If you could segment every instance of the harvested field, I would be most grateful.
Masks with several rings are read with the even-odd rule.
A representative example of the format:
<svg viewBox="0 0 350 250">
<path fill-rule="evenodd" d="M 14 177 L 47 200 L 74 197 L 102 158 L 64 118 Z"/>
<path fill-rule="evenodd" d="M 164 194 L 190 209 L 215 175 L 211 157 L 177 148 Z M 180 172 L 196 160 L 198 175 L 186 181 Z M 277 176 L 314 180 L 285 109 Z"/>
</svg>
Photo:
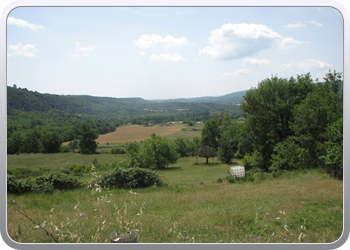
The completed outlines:
<svg viewBox="0 0 350 250">
<path fill-rule="evenodd" d="M 145 127 L 141 125 L 132 125 L 128 126 L 118 127 L 115 132 L 110 133 L 102 135 L 101 134 L 97 140 L 100 144 L 109 142 L 110 143 L 119 143 L 133 141 L 139 141 L 150 138 L 150 134 L 154 133 L 160 136 L 169 136 L 175 133 L 179 133 L 186 125 L 178 124 L 180 125 L 166 126 L 158 126 L 158 125 L 150 127 Z M 188 134 L 189 132 L 182 131 Z"/>
</svg>

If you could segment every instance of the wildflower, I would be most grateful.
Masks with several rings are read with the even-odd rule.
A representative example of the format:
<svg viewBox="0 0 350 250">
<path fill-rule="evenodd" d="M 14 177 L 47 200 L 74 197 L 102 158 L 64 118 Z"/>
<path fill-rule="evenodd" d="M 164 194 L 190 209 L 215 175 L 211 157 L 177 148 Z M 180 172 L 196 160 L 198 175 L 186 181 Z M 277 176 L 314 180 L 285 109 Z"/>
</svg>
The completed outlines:
<svg viewBox="0 0 350 250">
<path fill-rule="evenodd" d="M 85 213 L 80 213 L 80 217 L 85 216 Z"/>
<path fill-rule="evenodd" d="M 187 233 L 186 229 L 185 231 L 184 229 L 183 233 Z"/>
<path fill-rule="evenodd" d="M 268 211 L 266 214 L 267 215 L 269 215 Z"/>
<path fill-rule="evenodd" d="M 251 237 L 254 235 L 252 234 L 248 235 Z"/>
<path fill-rule="evenodd" d="M 188 235 L 187 237 L 186 235 L 185 239 L 189 239 Z"/>
<path fill-rule="evenodd" d="M 13 200 L 13 204 L 14 203 L 17 201 Z"/>
<path fill-rule="evenodd" d="M 282 240 L 287 241 L 287 239 L 285 238 Z"/>
</svg>

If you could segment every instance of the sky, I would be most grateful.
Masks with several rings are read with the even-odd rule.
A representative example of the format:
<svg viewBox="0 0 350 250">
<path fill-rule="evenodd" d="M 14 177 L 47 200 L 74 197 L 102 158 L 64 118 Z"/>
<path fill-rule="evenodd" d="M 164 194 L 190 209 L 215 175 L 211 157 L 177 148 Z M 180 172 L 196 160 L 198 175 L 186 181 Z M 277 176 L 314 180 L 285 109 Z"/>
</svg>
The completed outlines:
<svg viewBox="0 0 350 250">
<path fill-rule="evenodd" d="M 331 7 L 19 7 L 9 13 L 7 21 L 7 85 L 44 93 L 64 95 L 83 95 L 117 97 L 140 97 L 148 100 L 198 97 L 205 96 L 218 96 L 257 87 L 258 83 L 273 76 L 288 78 L 308 73 L 315 79 L 321 80 L 329 70 L 343 73 L 343 18 L 339 11 Z"/>
</svg>

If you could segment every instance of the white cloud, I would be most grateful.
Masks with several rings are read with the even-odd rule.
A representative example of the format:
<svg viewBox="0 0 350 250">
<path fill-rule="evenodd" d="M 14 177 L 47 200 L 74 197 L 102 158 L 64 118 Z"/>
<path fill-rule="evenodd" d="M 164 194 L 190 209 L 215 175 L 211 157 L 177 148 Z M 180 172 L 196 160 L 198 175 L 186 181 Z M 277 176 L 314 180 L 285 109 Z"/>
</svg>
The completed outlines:
<svg viewBox="0 0 350 250">
<path fill-rule="evenodd" d="M 324 25 L 321 23 L 319 23 L 313 20 L 309 21 L 306 23 L 310 23 L 317 26 L 321 27 Z"/>
<path fill-rule="evenodd" d="M 95 48 L 95 46 L 91 45 L 89 45 L 85 47 L 80 46 L 80 42 L 76 42 L 75 44 L 76 46 L 75 53 L 70 56 L 75 57 L 86 56 L 90 55 L 90 54 Z"/>
<path fill-rule="evenodd" d="M 248 75 L 252 72 L 248 69 L 239 69 L 233 72 L 224 73 L 220 76 L 237 76 L 244 75 Z"/>
<path fill-rule="evenodd" d="M 157 62 L 163 61 L 180 62 L 187 61 L 187 59 L 183 58 L 179 53 L 171 54 L 167 53 L 165 54 L 155 55 L 151 55 L 150 57 L 150 61 L 159 61 Z"/>
<path fill-rule="evenodd" d="M 276 46 L 281 49 L 291 48 L 302 43 L 290 37 L 283 37 L 266 26 L 261 24 L 245 24 L 247 23 L 234 24 L 228 23 L 221 26 L 221 28 L 211 31 L 209 41 L 210 46 L 203 49 L 199 50 L 199 54 L 207 54 L 219 60 L 226 60 L 237 59 L 257 54 L 261 51 Z"/>
<path fill-rule="evenodd" d="M 271 64 L 271 61 L 265 59 L 259 60 L 255 58 L 244 58 L 243 60 L 243 64 L 246 65 L 264 65 Z"/>
<path fill-rule="evenodd" d="M 298 21 L 292 24 L 288 24 L 283 27 L 290 28 L 296 28 L 303 27 L 307 26 L 303 24 L 302 23 Z"/>
<path fill-rule="evenodd" d="M 9 57 L 15 55 L 30 57 L 35 57 L 35 52 L 39 51 L 35 48 L 37 46 L 34 44 L 30 44 L 22 45 L 22 43 L 19 43 L 15 45 L 9 45 L 8 47 L 8 51 L 7 56 Z"/>
<path fill-rule="evenodd" d="M 7 24 L 16 25 L 16 26 L 29 28 L 33 30 L 43 29 L 47 29 L 46 28 L 40 25 L 31 24 L 26 21 L 21 19 L 17 19 L 13 17 L 8 17 L 7 22 Z"/>
<path fill-rule="evenodd" d="M 303 43 L 291 37 L 286 37 L 288 38 L 283 38 L 283 39 L 279 41 L 278 46 L 281 49 L 290 49 L 296 47 L 296 46 L 301 44 Z"/>
<path fill-rule="evenodd" d="M 319 60 L 313 59 L 307 59 L 298 63 L 298 68 L 302 70 L 309 70 L 326 69 L 330 68 L 333 66 L 330 64 Z"/>
<path fill-rule="evenodd" d="M 292 61 L 292 62 L 284 64 L 277 65 L 276 64 L 275 69 L 280 70 L 294 70 L 299 69 L 303 71 L 318 70 L 324 70 L 333 67 L 332 65 L 326 62 L 321 61 L 316 59 L 305 59 L 305 60 L 297 62 Z"/>
<path fill-rule="evenodd" d="M 134 45 L 140 48 L 144 49 L 152 47 L 156 45 L 157 44 L 164 44 L 164 46 L 168 48 L 172 47 L 176 47 L 187 44 L 187 40 L 185 37 L 175 38 L 169 35 L 163 37 L 159 35 L 155 34 L 151 34 L 153 35 L 143 35 L 137 40 L 133 40 Z"/>
</svg>

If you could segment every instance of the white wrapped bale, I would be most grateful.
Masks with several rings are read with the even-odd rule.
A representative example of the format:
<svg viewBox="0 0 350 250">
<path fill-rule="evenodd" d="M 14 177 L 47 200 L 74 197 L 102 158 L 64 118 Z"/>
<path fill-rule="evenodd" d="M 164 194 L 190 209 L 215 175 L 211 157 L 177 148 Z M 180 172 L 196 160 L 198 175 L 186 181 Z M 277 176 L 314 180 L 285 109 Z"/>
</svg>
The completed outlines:
<svg viewBox="0 0 350 250">
<path fill-rule="evenodd" d="M 234 167 L 230 167 L 230 174 L 231 176 L 236 178 L 238 179 L 244 177 L 245 177 L 245 170 L 244 166 L 238 166 Z"/>
</svg>

